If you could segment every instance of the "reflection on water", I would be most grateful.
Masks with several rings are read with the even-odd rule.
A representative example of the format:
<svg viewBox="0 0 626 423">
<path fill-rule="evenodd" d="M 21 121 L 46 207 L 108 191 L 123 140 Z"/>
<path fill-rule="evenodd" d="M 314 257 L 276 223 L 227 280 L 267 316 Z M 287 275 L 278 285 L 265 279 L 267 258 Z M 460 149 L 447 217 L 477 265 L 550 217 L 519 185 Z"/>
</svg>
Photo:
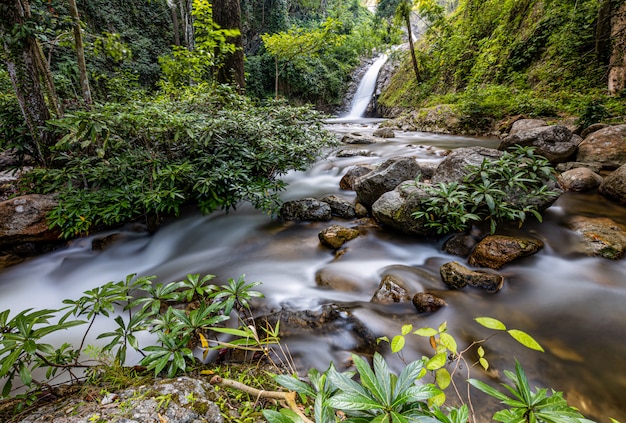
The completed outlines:
<svg viewBox="0 0 626 423">
<path fill-rule="evenodd" d="M 16 310 L 28 307 L 58 307 L 64 298 L 74 298 L 87 289 L 112 280 L 122 280 L 128 274 L 157 275 L 160 282 L 179 280 L 187 273 L 208 273 L 217 275 L 220 283 L 245 273 L 247 281 L 260 281 L 267 303 L 275 308 L 314 309 L 325 303 L 349 304 L 353 314 L 376 336 L 397 334 L 402 324 L 437 326 L 445 320 L 456 339 L 469 343 L 491 333 L 471 321 L 476 316 L 491 316 L 502 320 L 510 327 L 527 331 L 546 347 L 546 353 L 529 352 L 505 336 L 493 337 L 485 346 L 494 371 L 487 376 L 476 370 L 474 376 L 490 379 L 513 367 L 513 357 L 519 358 L 533 386 L 552 387 L 565 392 L 567 399 L 590 417 L 607 421 L 607 415 L 626 422 L 626 405 L 623 400 L 626 389 L 626 262 L 584 257 L 578 252 L 576 235 L 564 227 L 563 220 L 573 214 L 608 216 L 626 225 L 626 210 L 594 194 L 565 194 L 546 214 L 544 224 L 529 224 L 524 230 L 542 239 L 547 246 L 538 254 L 506 266 L 501 272 L 507 278 L 503 289 L 497 295 L 471 289 L 448 291 L 439 278 L 439 268 L 444 262 L 464 260 L 443 253 L 439 244 L 369 227 L 364 235 L 350 242 L 341 258 L 319 245 L 317 234 L 332 223 L 351 224 L 338 218 L 331 222 L 279 222 L 246 206 L 228 214 L 215 213 L 209 216 L 191 215 L 176 220 L 153 235 L 125 233 L 104 251 L 91 251 L 91 238 L 76 241 L 67 249 L 39 257 L 0 273 L 0 308 Z M 404 133 L 378 144 L 342 147 L 375 152 L 376 157 L 328 158 L 307 171 L 287 175 L 290 186 L 283 199 L 334 194 L 353 200 L 355 193 L 338 190 L 339 180 L 349 166 L 359 163 L 370 163 L 398 154 L 435 162 L 443 159 L 437 151 L 471 145 L 497 146 L 497 140 L 414 133 Z M 302 365 L 325 368 L 331 360 L 343 364 L 354 343 L 340 332 L 335 334 L 301 334 L 282 340 Z M 402 278 L 413 292 L 430 291 L 444 298 L 448 306 L 433 314 L 418 315 L 410 305 L 374 306 L 368 302 L 382 277 L 389 274 Z M 318 288 L 314 279 L 321 271 L 340 276 L 347 282 L 343 291 Z M 428 345 L 418 338 L 408 340 L 407 359 L 430 353 Z M 332 126 L 339 133 L 371 130 L 371 126 L 343 122 Z M 402 362 L 390 357 L 397 367 Z M 482 395 L 474 392 L 474 402 Z"/>
</svg>

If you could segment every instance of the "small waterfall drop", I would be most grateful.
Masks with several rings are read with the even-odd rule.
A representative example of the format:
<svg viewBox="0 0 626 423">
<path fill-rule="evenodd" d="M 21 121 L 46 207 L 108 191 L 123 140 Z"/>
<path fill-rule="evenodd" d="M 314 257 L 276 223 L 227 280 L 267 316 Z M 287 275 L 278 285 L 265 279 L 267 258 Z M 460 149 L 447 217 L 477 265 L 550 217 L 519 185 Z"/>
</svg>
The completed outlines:
<svg viewBox="0 0 626 423">
<path fill-rule="evenodd" d="M 347 119 L 356 119 L 362 117 L 365 113 L 375 90 L 377 78 L 382 67 L 388 58 L 386 54 L 381 54 L 372 64 L 366 72 L 360 82 L 351 104 L 350 110 L 347 115 L 342 118 Z"/>
</svg>

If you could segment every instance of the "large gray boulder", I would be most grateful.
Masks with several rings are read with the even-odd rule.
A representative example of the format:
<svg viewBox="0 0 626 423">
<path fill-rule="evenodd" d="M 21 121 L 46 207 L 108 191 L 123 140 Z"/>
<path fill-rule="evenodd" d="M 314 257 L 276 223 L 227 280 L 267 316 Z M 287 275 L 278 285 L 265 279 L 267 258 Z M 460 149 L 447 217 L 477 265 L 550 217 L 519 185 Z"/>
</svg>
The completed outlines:
<svg viewBox="0 0 626 423">
<path fill-rule="evenodd" d="M 603 168 L 612 169 L 617 168 L 626 163 L 626 125 L 620 125 L 616 126 L 610 126 L 596 131 L 587 136 L 578 147 L 576 161 L 581 162 L 598 163 L 602 164 Z"/>
<path fill-rule="evenodd" d="M 623 204 L 626 204 L 626 165 L 622 165 L 605 178 L 599 188 L 599 192 L 604 196 Z"/>
<path fill-rule="evenodd" d="M 502 152 L 494 149 L 478 146 L 473 147 L 463 148 L 456 149 L 443 160 L 436 169 L 432 177 L 433 184 L 457 181 L 462 182 L 465 176 L 469 173 L 467 167 L 471 165 L 478 166 L 482 164 L 483 160 L 496 160 L 502 156 Z"/>
<path fill-rule="evenodd" d="M 582 167 L 569 170 L 559 175 L 558 180 L 560 187 L 566 191 L 582 192 L 597 188 L 602 183 L 603 179 L 601 176 L 588 168 Z"/>
<path fill-rule="evenodd" d="M 538 127 L 543 127 L 547 126 L 547 121 L 540 119 L 519 119 L 512 124 L 511 129 L 509 133 L 509 136 L 515 135 Z"/>
<path fill-rule="evenodd" d="M 372 206 L 372 215 L 377 222 L 405 233 L 424 236 L 430 234 L 432 230 L 426 227 L 423 220 L 419 220 L 412 216 L 412 213 L 419 208 L 420 202 L 430 196 L 424 188 L 426 185 L 422 183 L 415 183 L 415 181 L 406 181 L 400 184 L 392 191 L 384 193 Z"/>
<path fill-rule="evenodd" d="M 564 126 L 555 125 L 553 126 L 544 126 L 536 127 L 523 131 L 519 131 L 503 139 L 499 145 L 498 149 L 503 151 L 515 146 L 534 147 L 536 154 L 543 156 L 552 163 L 559 163 L 566 162 L 576 151 L 580 138 L 574 137 L 572 132 Z"/>
<path fill-rule="evenodd" d="M 419 165 L 414 158 L 404 157 L 393 157 L 386 160 L 375 170 L 355 180 L 354 187 L 359 202 L 369 207 L 373 205 L 380 196 L 389 191 L 393 190 L 402 182 L 409 180 L 414 180 L 421 172 Z"/>
</svg>

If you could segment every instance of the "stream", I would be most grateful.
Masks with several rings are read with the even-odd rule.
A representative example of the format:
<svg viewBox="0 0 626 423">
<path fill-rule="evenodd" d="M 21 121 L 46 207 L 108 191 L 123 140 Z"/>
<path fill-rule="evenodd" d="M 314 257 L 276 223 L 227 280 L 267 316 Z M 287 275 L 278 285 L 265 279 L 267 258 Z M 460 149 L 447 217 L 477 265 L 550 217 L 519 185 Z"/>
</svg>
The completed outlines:
<svg viewBox="0 0 626 423">
<path fill-rule="evenodd" d="M 566 193 L 546 211 L 544 223 L 527 223 L 523 231 L 541 239 L 546 246 L 536 255 L 509 264 L 500 271 L 506 278 L 503 289 L 494 295 L 478 289 L 448 290 L 439 277 L 439 266 L 452 260 L 467 264 L 462 258 L 443 253 L 439 242 L 415 238 L 372 227 L 363 235 L 345 245 L 341 258 L 319 244 L 318 233 L 332 224 L 351 226 L 352 222 L 336 218 L 329 222 L 283 222 L 245 206 L 229 213 L 216 212 L 206 217 L 191 211 L 151 234 L 122 230 L 105 250 L 94 251 L 92 242 L 109 234 L 103 233 L 75 241 L 66 248 L 33 259 L 0 272 L 0 310 L 11 309 L 13 313 L 25 308 L 60 307 L 62 299 L 79 297 L 82 292 L 107 282 L 122 280 L 129 274 L 157 275 L 160 282 L 180 280 L 190 273 L 215 274 L 219 284 L 244 274 L 247 282 L 263 282 L 257 288 L 265 294 L 264 306 L 277 310 L 318 310 L 327 303 L 348 307 L 354 318 L 363 323 L 374 336 L 395 336 L 403 324 L 436 327 L 446 321 L 450 332 L 463 346 L 493 333 L 472 321 L 477 316 L 489 316 L 502 320 L 507 326 L 528 332 L 544 346 L 546 353 L 527 350 L 505 335 L 492 337 L 484 346 L 491 368 L 488 373 L 476 368 L 471 374 L 495 385 L 504 380 L 503 369 L 513 369 L 517 357 L 527 374 L 531 387 L 548 387 L 565 392 L 566 399 L 588 417 L 606 422 L 609 416 L 626 422 L 626 262 L 583 256 L 575 235 L 561 224 L 569 215 L 606 216 L 626 225 L 626 209 L 591 193 Z M 355 192 L 339 190 L 339 180 L 351 165 L 377 162 L 386 157 L 401 155 L 435 163 L 441 160 L 440 150 L 477 145 L 496 147 L 498 140 L 399 131 L 395 137 L 372 145 L 345 145 L 342 149 L 370 150 L 375 156 L 338 158 L 332 153 L 309 170 L 286 175 L 289 186 L 282 196 L 286 200 L 335 194 L 351 201 Z M 316 331 L 281 338 L 299 367 L 326 369 L 331 360 L 342 368 L 357 342 L 350 324 L 335 326 L 332 332 Z M 384 275 L 400 276 L 413 292 L 429 291 L 443 298 L 449 305 L 434 313 L 418 314 L 411 304 L 380 305 L 369 302 Z M 332 122 L 328 126 L 337 133 L 370 132 L 378 125 L 375 118 Z M 409 336 L 403 358 L 410 360 L 432 353 L 426 339 Z M 316 286 L 316 274 L 331 274 L 346 282 L 336 290 Z M 483 394 L 473 390 L 472 399 L 475 405 L 486 401 Z M 403 361 L 389 353 L 390 364 L 398 371 Z M 494 404 L 485 403 L 486 413 Z"/>
</svg>

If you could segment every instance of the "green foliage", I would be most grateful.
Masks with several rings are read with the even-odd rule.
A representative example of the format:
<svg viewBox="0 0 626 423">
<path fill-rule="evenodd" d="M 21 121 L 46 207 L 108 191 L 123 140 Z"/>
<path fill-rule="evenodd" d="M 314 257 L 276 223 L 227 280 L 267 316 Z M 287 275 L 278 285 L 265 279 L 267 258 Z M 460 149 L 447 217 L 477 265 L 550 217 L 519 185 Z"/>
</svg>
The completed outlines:
<svg viewBox="0 0 626 423">
<path fill-rule="evenodd" d="M 251 289 L 259 283 L 245 283 L 243 276 L 235 283 L 231 278 L 227 285 L 216 286 L 208 284 L 215 276 L 189 275 L 184 281 L 153 285 L 151 277 L 137 277 L 130 275 L 123 281 L 111 282 L 87 291 L 77 300 L 64 300 L 65 307 L 59 309 L 25 310 L 10 318 L 10 310 L 0 311 L 0 378 L 5 380 L 2 396 L 9 396 L 17 377 L 28 388 L 34 389 L 42 383 L 33 379 L 32 372 L 38 368 L 46 368 L 46 379 L 54 376 L 60 371 L 67 372 L 75 379 L 74 369 L 90 367 L 82 362 L 81 353 L 94 352 L 94 347 L 85 345 L 85 341 L 96 319 L 108 318 L 115 323 L 111 331 L 99 334 L 96 339 L 107 340 L 108 344 L 98 347 L 94 358 L 112 357 L 116 366 L 125 365 L 129 347 L 143 354 L 141 363 L 157 376 L 163 372 L 170 377 L 185 371 L 197 362 L 191 350 L 195 346 L 209 346 L 204 334 L 215 330 L 214 334 L 220 333 L 220 324 L 229 319 L 234 303 L 249 310 L 249 299 L 263 296 L 258 292 Z M 268 345 L 278 342 L 278 330 L 263 337 L 256 335 L 250 343 L 250 335 L 255 329 L 245 326 L 242 330 L 232 329 L 233 341 L 226 345 L 215 340 L 213 348 L 241 348 L 254 344 L 267 351 Z M 57 348 L 42 341 L 50 334 L 87 324 L 80 346 L 73 346 L 66 343 Z M 154 344 L 140 345 L 137 335 L 142 332 L 151 332 Z"/>
<path fill-rule="evenodd" d="M 66 238 L 88 233 L 93 230 L 134 220 L 179 213 L 184 205 L 197 205 L 204 214 L 219 209 L 233 209 L 243 200 L 270 213 L 277 210 L 279 203 L 278 194 L 285 185 L 279 177 L 291 170 L 303 170 L 323 152 L 324 148 L 336 144 L 336 139 L 323 129 L 321 115 L 307 107 L 293 108 L 274 101 L 259 107 L 225 87 L 210 89 L 200 86 L 178 94 L 183 98 L 177 101 L 133 101 L 123 105 L 115 104 L 95 105 L 92 111 L 77 111 L 51 123 L 59 134 L 59 140 L 53 152 L 53 168 L 38 168 L 29 173 L 25 182 L 28 187 L 42 193 L 58 192 L 59 205 L 49 215 L 50 226 L 59 228 Z"/>
<path fill-rule="evenodd" d="M 472 222 L 489 221 L 491 233 L 494 233 L 498 224 L 505 221 L 519 222 L 520 227 L 530 213 L 538 220 L 542 219 L 537 201 L 556 197 L 557 193 L 547 189 L 545 181 L 553 177 L 553 168 L 545 158 L 534 154 L 534 148 L 518 147 L 510 152 L 504 152 L 499 159 L 491 161 L 486 159 L 478 166 L 466 166 L 467 173 L 462 183 L 455 182 L 441 183 L 434 186 L 424 186 L 430 197 L 421 201 L 420 208 L 412 213 L 416 219 L 424 219 L 426 226 L 432 228 L 439 234 L 465 231 L 471 227 Z"/>
<path fill-rule="evenodd" d="M 585 423 L 592 422 L 587 419 L 574 408 L 568 405 L 561 392 L 552 391 L 549 397 L 547 388 L 539 389 L 534 392 L 530 389 L 526 376 L 519 362 L 516 359 L 515 372 L 504 370 L 506 377 L 512 381 L 513 385 L 502 384 L 512 396 L 504 394 L 479 380 L 469 378 L 468 383 L 490 396 L 494 397 L 510 408 L 496 412 L 493 417 L 494 421 L 506 423 L 524 422 L 567 423 L 574 422 Z"/>
<path fill-rule="evenodd" d="M 220 64 L 224 55 L 234 52 L 236 48 L 234 44 L 227 42 L 227 40 L 240 34 L 239 29 L 222 29 L 212 20 L 212 5 L 206 0 L 193 0 L 192 14 L 194 18 L 194 45 L 193 49 L 178 46 L 174 46 L 171 54 L 160 57 L 159 62 L 162 69 L 162 81 L 161 85 L 166 91 L 175 90 L 185 86 L 211 81 L 214 68 Z"/>
</svg>

